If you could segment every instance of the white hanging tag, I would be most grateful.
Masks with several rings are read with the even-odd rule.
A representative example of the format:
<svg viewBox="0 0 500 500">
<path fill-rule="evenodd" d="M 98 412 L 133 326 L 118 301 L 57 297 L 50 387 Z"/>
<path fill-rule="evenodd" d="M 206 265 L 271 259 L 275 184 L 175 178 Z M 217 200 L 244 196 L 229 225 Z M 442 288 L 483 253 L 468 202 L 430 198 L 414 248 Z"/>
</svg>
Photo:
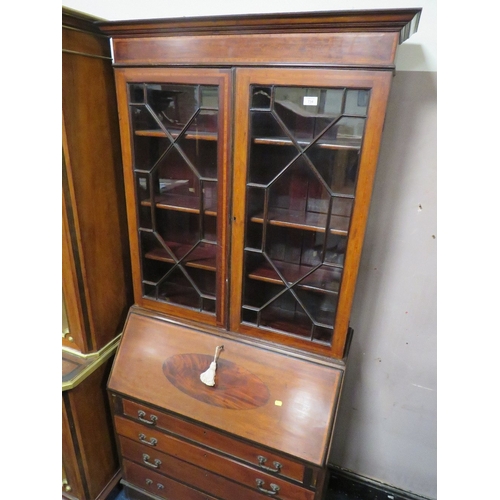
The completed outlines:
<svg viewBox="0 0 500 500">
<path fill-rule="evenodd" d="M 318 102 L 318 97 L 314 96 L 304 96 L 303 99 L 303 105 L 306 106 L 317 106 Z"/>
<path fill-rule="evenodd" d="M 217 368 L 216 362 L 220 354 L 224 347 L 223 345 L 216 347 L 215 356 L 214 354 L 214 359 L 211 363 L 208 369 L 200 375 L 200 379 L 205 385 L 210 386 L 215 386 L 215 380 L 216 366 Z"/>
</svg>

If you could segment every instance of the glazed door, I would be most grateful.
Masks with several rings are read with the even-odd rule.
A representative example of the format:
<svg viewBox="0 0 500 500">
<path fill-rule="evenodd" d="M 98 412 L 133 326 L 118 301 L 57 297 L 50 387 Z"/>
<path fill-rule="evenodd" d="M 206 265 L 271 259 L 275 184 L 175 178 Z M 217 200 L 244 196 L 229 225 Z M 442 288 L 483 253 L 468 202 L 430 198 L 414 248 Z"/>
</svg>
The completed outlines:
<svg viewBox="0 0 500 500">
<path fill-rule="evenodd" d="M 225 323 L 226 276 L 227 182 L 226 177 L 228 157 L 230 72 L 224 70 L 156 69 L 116 69 L 117 87 L 121 126 L 129 224 L 133 267 L 135 300 L 139 305 L 177 316 L 220 325 Z"/>
<path fill-rule="evenodd" d="M 236 73 L 235 132 L 230 327 L 234 330 L 291 346 L 338 358 L 343 356 L 356 277 L 391 76 L 390 72 L 284 69 L 238 69 Z"/>
</svg>

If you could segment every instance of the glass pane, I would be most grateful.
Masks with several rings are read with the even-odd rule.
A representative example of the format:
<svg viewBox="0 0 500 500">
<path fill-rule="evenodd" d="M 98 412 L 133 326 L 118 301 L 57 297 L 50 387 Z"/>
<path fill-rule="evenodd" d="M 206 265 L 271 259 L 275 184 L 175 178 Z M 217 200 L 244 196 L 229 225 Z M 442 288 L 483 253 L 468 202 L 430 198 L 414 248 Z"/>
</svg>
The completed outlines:
<svg viewBox="0 0 500 500">
<path fill-rule="evenodd" d="M 275 110 L 294 138 L 306 144 L 316 138 L 335 123 L 341 114 L 344 94 L 344 89 L 330 89 L 287 87 L 278 87 L 275 91 Z"/>
<path fill-rule="evenodd" d="M 267 185 L 287 166 L 297 157 L 299 153 L 293 145 L 284 145 L 278 146 L 270 144 L 263 144 L 254 141 L 251 145 L 250 155 L 249 182 L 254 184 Z"/>
<path fill-rule="evenodd" d="M 198 110 L 198 90 L 197 86 L 181 85 L 157 85 L 151 84 L 147 86 L 147 102 L 162 124 L 169 132 L 174 133 L 183 128 L 193 117 Z"/>
<path fill-rule="evenodd" d="M 218 234 L 217 225 L 218 135 L 218 115 L 219 93 L 218 87 L 211 85 L 152 83 L 131 83 L 128 90 L 133 137 L 133 167 L 135 172 L 143 287 L 144 295 L 155 300 L 187 307 L 214 315 L 216 310 L 216 290 Z"/>
<path fill-rule="evenodd" d="M 130 107 L 130 112 L 133 129 L 137 136 L 139 131 L 143 131 L 154 130 L 160 132 L 162 131 L 161 125 L 157 118 L 146 106 L 142 105 L 134 105 Z"/>
<path fill-rule="evenodd" d="M 334 318 L 338 296 L 335 294 L 323 294 L 318 298 L 317 294 L 306 289 L 299 289 L 295 290 L 298 302 L 302 305 L 307 314 L 315 325 L 331 326 L 333 323 L 332 319 Z"/>
<path fill-rule="evenodd" d="M 156 168 L 159 178 L 159 194 L 162 200 L 169 200 L 182 206 L 193 206 L 193 208 L 199 207 L 200 201 L 200 181 L 196 171 L 186 159 L 178 147 L 173 147 L 167 152 L 157 164 Z"/>
<path fill-rule="evenodd" d="M 343 236 L 336 235 L 332 229 L 327 236 L 327 242 L 324 255 L 323 262 L 333 265 L 342 267 L 344 263 L 345 253 L 347 245 L 347 238 Z"/>
<path fill-rule="evenodd" d="M 312 272 L 304 276 L 299 283 L 298 288 L 303 288 L 311 291 L 322 290 L 338 293 L 340 288 L 341 269 L 329 266 L 322 265 L 320 266 Z"/>
<path fill-rule="evenodd" d="M 337 123 L 337 129 L 336 138 L 340 140 L 345 140 L 346 143 L 360 141 L 363 135 L 364 130 L 365 118 L 344 117 Z"/>
<path fill-rule="evenodd" d="M 351 149 L 325 149 L 321 143 L 316 143 L 307 150 L 306 156 L 312 164 L 316 172 L 320 175 L 324 182 L 328 187 L 331 193 L 354 195 L 358 170 L 359 158 L 359 151 Z"/>
<path fill-rule="evenodd" d="M 346 114 L 353 115 L 366 116 L 367 112 L 369 95 L 369 91 L 365 90 L 348 90 L 346 95 L 345 112 Z"/>
<path fill-rule="evenodd" d="M 260 325 L 267 328 L 280 331 L 287 332 L 294 335 L 310 339 L 312 335 L 313 322 L 305 310 L 290 291 L 286 291 L 270 304 L 264 307 L 260 315 Z"/>
<path fill-rule="evenodd" d="M 202 203 L 203 209 L 205 214 L 211 216 L 217 216 L 217 183 L 212 181 L 201 181 L 202 189 L 202 194 L 201 192 L 202 199 Z"/>
<path fill-rule="evenodd" d="M 130 84 L 129 87 L 129 99 L 130 103 L 144 103 L 145 101 L 145 85 L 143 84 Z"/>
<path fill-rule="evenodd" d="M 315 169 L 310 164 L 304 156 L 301 156 L 285 170 L 281 174 L 269 189 L 270 193 L 269 203 L 272 208 L 298 211 L 305 214 L 310 213 L 327 213 L 330 195 L 321 177 L 315 175 Z"/>
<path fill-rule="evenodd" d="M 332 341 L 351 215 L 355 200 L 360 153 L 370 92 L 363 89 L 263 86 L 252 86 L 250 94 L 250 124 L 247 184 L 247 219 L 245 227 L 245 239 L 242 320 L 257 327 L 297 336 L 310 342 L 329 345 Z"/>
<path fill-rule="evenodd" d="M 255 87 L 252 89 L 251 106 L 252 108 L 270 110 L 271 104 L 271 97 L 272 89 L 269 87 Z"/>
<path fill-rule="evenodd" d="M 218 91 L 218 87 L 214 86 L 200 86 L 201 94 L 201 107 L 208 109 L 213 108 L 211 109 L 217 110 L 219 105 Z"/>
<path fill-rule="evenodd" d="M 276 284 L 272 282 L 263 282 L 251 280 L 247 280 L 243 289 L 243 307 L 249 309 L 256 309 L 260 310 L 265 304 L 274 299 L 286 290 L 285 287 Z"/>
<path fill-rule="evenodd" d="M 216 179 L 217 175 L 217 112 L 201 110 L 189 125 L 184 133 L 179 137 L 177 143 L 181 150 L 186 156 L 186 162 L 190 164 L 192 169 L 197 173 L 198 177 Z"/>
<path fill-rule="evenodd" d="M 290 144 L 291 142 L 289 138 L 286 134 L 285 128 L 282 128 L 274 116 L 268 112 L 256 112 L 251 112 L 251 132 L 253 139 L 252 144 L 266 144 L 264 145 L 277 144 L 281 145 L 284 142 Z"/>
<path fill-rule="evenodd" d="M 202 305 L 201 295 L 194 285 L 187 272 L 179 266 L 177 266 L 158 285 L 158 299 L 164 302 L 172 303 L 200 310 Z"/>
</svg>

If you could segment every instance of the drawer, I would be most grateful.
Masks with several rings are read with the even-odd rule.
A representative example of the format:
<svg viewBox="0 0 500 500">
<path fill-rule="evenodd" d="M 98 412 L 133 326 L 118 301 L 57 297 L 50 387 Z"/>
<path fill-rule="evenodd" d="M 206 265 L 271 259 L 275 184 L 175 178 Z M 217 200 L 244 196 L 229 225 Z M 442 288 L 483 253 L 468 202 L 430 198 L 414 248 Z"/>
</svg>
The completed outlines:
<svg viewBox="0 0 500 500">
<path fill-rule="evenodd" d="M 226 454 L 238 460 L 246 462 L 267 472 L 272 472 L 295 480 L 309 486 L 313 480 L 313 473 L 310 468 L 306 468 L 303 464 L 282 456 L 273 452 L 268 452 L 250 444 L 241 442 L 219 432 L 198 426 L 173 416 L 124 399 L 123 404 L 123 410 L 124 414 L 150 427 L 164 430 Z"/>
<path fill-rule="evenodd" d="M 237 467 L 234 463 L 226 459 L 224 469 L 224 463 L 218 462 L 214 468 L 210 459 L 215 457 L 209 456 L 207 450 L 199 449 L 199 457 L 201 462 L 204 453 L 208 455 L 204 459 L 206 463 L 206 468 L 180 460 L 172 455 L 159 451 L 160 440 L 152 447 L 124 437 L 119 438 L 122 455 L 128 459 L 161 474 L 165 474 L 182 482 L 188 483 L 192 487 L 206 492 L 225 500 L 233 500 L 237 498 L 248 500 L 263 500 L 262 494 L 275 496 L 283 500 L 313 500 L 314 492 L 279 478 L 269 476 L 247 466 L 242 473 L 242 466 Z M 242 477 L 244 483 L 239 482 Z M 225 477 L 218 475 L 222 473 Z M 216 468 L 217 472 L 212 471 Z"/>
<path fill-rule="evenodd" d="M 216 500 L 215 497 L 206 494 L 195 490 L 172 479 L 161 475 L 138 465 L 127 460 L 123 460 L 123 478 L 128 482 L 137 487 L 160 497 L 172 500 Z M 146 498 L 139 492 L 131 492 L 127 497 L 136 498 Z"/>
<path fill-rule="evenodd" d="M 136 443 L 144 445 L 144 452 L 136 460 L 150 467 L 155 468 L 149 459 L 142 459 L 143 455 L 151 456 L 148 449 L 154 449 L 217 474 L 221 475 L 251 488 L 255 488 L 258 480 L 266 484 L 273 483 L 279 487 L 281 498 L 298 498 L 302 499 L 313 498 L 314 494 L 300 485 L 291 483 L 278 477 L 214 452 L 163 433 L 155 429 L 146 428 L 141 424 L 119 417 L 115 417 L 115 425 L 118 434 L 128 438 Z"/>
</svg>

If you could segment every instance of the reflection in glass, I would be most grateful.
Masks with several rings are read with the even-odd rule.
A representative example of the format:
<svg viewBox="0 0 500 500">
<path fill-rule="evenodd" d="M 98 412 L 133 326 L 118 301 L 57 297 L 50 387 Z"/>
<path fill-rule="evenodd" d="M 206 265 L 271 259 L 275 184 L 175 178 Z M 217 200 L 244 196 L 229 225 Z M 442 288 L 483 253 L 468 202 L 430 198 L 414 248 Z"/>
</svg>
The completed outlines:
<svg viewBox="0 0 500 500">
<path fill-rule="evenodd" d="M 211 85 L 187 85 L 181 84 L 135 83 L 128 86 L 130 116 L 133 136 L 133 164 L 138 205 L 139 239 L 142 265 L 143 295 L 158 301 L 184 306 L 213 315 L 216 309 L 217 205 L 218 155 L 218 114 L 219 88 Z"/>
<path fill-rule="evenodd" d="M 250 101 L 250 134 L 247 183 L 243 294 L 242 299 L 242 319 L 244 323 L 298 337 L 315 343 L 330 345 L 333 338 L 333 329 L 342 278 L 345 253 L 355 195 L 360 153 L 369 101 L 369 91 L 362 89 L 252 86 Z"/>
</svg>

